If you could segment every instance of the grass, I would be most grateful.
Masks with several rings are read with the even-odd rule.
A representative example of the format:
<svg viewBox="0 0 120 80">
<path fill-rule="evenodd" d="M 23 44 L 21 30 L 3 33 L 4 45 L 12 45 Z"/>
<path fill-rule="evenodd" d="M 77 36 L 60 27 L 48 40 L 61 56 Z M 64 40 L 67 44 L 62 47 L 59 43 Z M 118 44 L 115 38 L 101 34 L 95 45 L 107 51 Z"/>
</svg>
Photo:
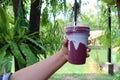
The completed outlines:
<svg viewBox="0 0 120 80">
<path fill-rule="evenodd" d="M 105 71 L 100 71 L 100 69 L 99 64 L 103 64 L 104 62 L 104 65 L 107 61 L 107 48 L 106 50 L 104 49 L 98 49 L 100 50 L 95 51 L 97 50 L 91 50 L 90 54 L 89 52 L 90 56 L 88 59 L 87 57 L 86 64 L 82 65 L 75 65 L 68 63 L 67 63 L 54 74 L 50 79 L 51 80 L 113 80 L 114 78 L 114 76 L 109 75 L 104 72 Z M 112 52 L 112 61 L 113 59 L 115 56 L 114 52 L 113 54 Z M 116 60 L 115 60 L 112 62 L 116 63 Z"/>
<path fill-rule="evenodd" d="M 115 77 L 110 75 L 104 74 L 78 74 L 72 73 L 74 74 L 55 74 L 48 80 L 113 80 L 114 78 Z"/>
<path fill-rule="evenodd" d="M 92 66 L 93 68 L 94 66 L 94 69 L 99 67 L 99 63 L 100 64 L 106 63 L 107 59 L 107 51 L 105 50 L 100 50 L 96 51 L 98 52 L 98 57 L 97 59 L 97 55 L 95 50 L 91 50 L 90 54 L 89 52 L 90 56 L 90 57 L 86 59 L 86 64 L 82 65 L 75 65 L 68 63 L 66 63 L 63 67 L 59 69 L 56 73 L 60 74 L 63 73 L 97 73 L 90 70 Z M 114 55 L 113 53 L 112 56 Z"/>
</svg>

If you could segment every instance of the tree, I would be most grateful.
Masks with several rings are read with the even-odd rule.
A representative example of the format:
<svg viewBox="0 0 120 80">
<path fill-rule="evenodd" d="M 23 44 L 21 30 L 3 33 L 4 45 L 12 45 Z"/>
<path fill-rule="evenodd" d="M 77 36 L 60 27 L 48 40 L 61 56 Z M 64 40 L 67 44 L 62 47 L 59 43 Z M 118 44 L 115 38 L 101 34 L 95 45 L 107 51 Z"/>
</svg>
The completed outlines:
<svg viewBox="0 0 120 80">
<path fill-rule="evenodd" d="M 0 58 L 0 65 L 1 67 L 3 66 L 6 70 L 6 72 L 10 72 L 11 68 L 13 63 L 10 63 L 14 61 L 15 65 L 15 71 L 16 71 L 26 66 L 28 66 L 44 58 L 46 58 L 49 53 L 51 53 L 51 54 L 58 49 L 60 48 L 56 47 L 60 45 L 59 41 L 60 42 L 61 41 L 60 38 L 62 38 L 62 33 L 61 35 L 62 30 L 61 27 L 62 29 L 60 22 L 62 22 L 62 21 L 57 19 L 56 17 L 63 11 L 60 10 L 63 10 L 63 5 L 64 1 L 54 0 L 55 1 L 51 0 L 49 1 L 47 0 L 42 2 L 42 0 L 32 0 L 31 2 L 28 0 L 12 0 L 12 2 L 8 0 L 6 1 L 2 0 L 0 3 L 0 34 L 0 56 L 3 58 Z M 13 7 L 14 13 L 14 17 L 10 15 L 13 13 L 9 13 L 7 12 L 12 5 Z M 40 7 L 42 7 L 42 3 L 44 3 L 47 5 L 43 8 Z M 30 17 L 31 18 L 27 19 L 27 15 L 29 15 L 30 13 Z M 56 34 L 58 38 L 54 39 Z M 53 20 L 50 19 L 51 15 L 53 18 Z M 8 5 L 3 3 L 7 3 L 8 1 Z M 31 6 L 32 7 L 28 7 L 30 4 Z M 40 28 L 39 28 L 41 25 L 41 31 Z M 36 12 L 37 10 L 37 14 Z M 27 8 L 26 7 L 27 5 Z M 40 31 L 42 32 L 39 32 Z M 48 48 L 45 48 L 46 47 Z M 1 68 L 0 69 L 1 71 Z"/>
<path fill-rule="evenodd" d="M 116 2 L 118 14 L 119 26 L 119 30 L 120 28 L 120 0 L 117 0 Z"/>
<path fill-rule="evenodd" d="M 13 4 L 14 15 L 14 19 L 16 22 L 18 14 L 18 10 L 19 2 L 21 1 L 17 0 L 12 0 Z"/>
<path fill-rule="evenodd" d="M 11 67 L 12 63 L 10 62 L 14 57 L 15 65 L 15 71 L 16 71 L 24 67 L 32 64 L 38 61 L 39 56 L 38 54 L 42 53 L 42 49 L 44 53 L 45 52 L 45 48 L 38 43 L 39 42 L 35 41 L 36 40 L 30 37 L 35 35 L 32 34 L 37 31 L 39 31 L 40 15 L 39 9 L 40 10 L 38 7 L 39 5 L 39 0 L 37 0 L 31 3 L 32 7 L 31 10 L 32 20 L 31 18 L 30 23 L 31 25 L 31 21 L 33 25 L 33 21 L 37 21 L 38 22 L 34 25 L 33 26 L 37 27 L 38 30 L 35 31 L 36 27 L 35 29 L 31 29 L 31 31 L 29 30 L 29 26 L 28 21 L 26 15 L 27 14 L 26 11 L 25 4 L 26 2 L 22 0 L 12 0 L 13 4 L 14 18 L 14 23 L 8 22 L 10 21 L 8 20 L 13 18 L 9 18 L 7 12 L 6 14 L 7 8 L 6 11 L 2 8 L 0 8 L 1 13 L 0 14 L 1 20 L 0 18 L 1 22 L 0 24 L 3 26 L 1 26 L 1 33 L 4 33 L 4 36 L 0 37 L 2 39 L 2 38 L 4 39 L 5 38 L 4 42 L 6 42 L 2 44 L 2 40 L 1 43 L 0 43 L 2 46 L 0 48 L 2 57 L 1 60 L 0 65 L 4 67 L 5 67 L 6 71 L 9 72 L 10 72 Z M 3 4 L 2 3 L 5 3 L 5 1 L 2 1 L 1 3 L 2 6 L 11 6 L 11 4 L 7 5 Z M 39 14 L 37 15 L 33 13 L 35 13 L 34 8 L 37 10 Z M 7 57 L 6 58 L 4 57 L 8 54 L 5 53 L 9 53 L 9 56 Z M 4 64 L 5 62 L 6 60 L 9 64 Z M 8 46 L 4 48 L 4 46 L 6 46 L 7 44 Z M 36 18 L 32 18 L 36 16 L 37 16 Z M 7 24 L 7 25 L 3 25 L 1 24 Z M 9 57 L 11 60 L 7 59 Z M 37 4 L 33 4 L 35 3 L 37 2 Z M 9 69 L 7 66 L 9 65 Z M 12 26 L 9 25 L 10 23 Z M 31 58 L 32 60 L 29 59 Z M 9 44 L 8 42 L 9 40 Z M 10 19 L 7 19 L 8 18 Z M 10 28 L 11 27 L 13 28 Z M 5 31 L 6 30 L 8 31 Z M 10 36 L 7 36 L 8 35 Z"/>
<path fill-rule="evenodd" d="M 30 23 L 29 21 L 30 27 L 30 31 L 33 32 L 39 32 L 40 22 L 41 8 L 42 4 L 42 0 L 35 0 L 35 1 L 31 3 L 30 17 Z"/>
</svg>

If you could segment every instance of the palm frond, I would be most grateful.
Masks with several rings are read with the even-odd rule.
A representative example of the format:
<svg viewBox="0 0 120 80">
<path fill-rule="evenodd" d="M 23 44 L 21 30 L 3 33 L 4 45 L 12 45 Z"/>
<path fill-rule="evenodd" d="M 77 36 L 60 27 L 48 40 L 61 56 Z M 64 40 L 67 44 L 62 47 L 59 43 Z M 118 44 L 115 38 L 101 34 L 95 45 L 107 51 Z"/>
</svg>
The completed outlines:
<svg viewBox="0 0 120 80">
<path fill-rule="evenodd" d="M 6 51 L 9 45 L 7 44 L 3 46 L 0 50 L 0 65 L 2 65 L 4 63 L 3 60 L 6 54 Z"/>
<path fill-rule="evenodd" d="M 36 62 L 37 62 L 37 58 L 36 57 L 29 47 L 30 46 L 24 43 L 23 42 L 20 46 L 20 49 L 24 55 L 25 55 L 27 64 L 26 63 L 27 66 L 31 65 Z"/>
<path fill-rule="evenodd" d="M 18 46 L 15 42 L 11 42 L 10 45 L 11 51 L 13 55 L 14 55 L 18 62 L 18 65 L 20 69 L 24 67 L 26 63 L 25 58 L 24 60 L 23 56 L 19 50 Z"/>
<path fill-rule="evenodd" d="M 11 31 L 12 29 L 10 27 L 9 23 L 10 19 L 7 14 L 5 10 L 1 7 L 0 8 L 0 40 L 1 38 L 0 42 L 4 41 L 2 42 L 8 41 L 12 39 L 13 39 L 13 34 L 15 34 Z"/>
<path fill-rule="evenodd" d="M 26 36 L 24 38 L 31 42 L 32 43 L 36 46 L 45 51 L 47 50 L 43 47 L 45 46 L 43 46 L 38 43 L 33 39 Z"/>
</svg>

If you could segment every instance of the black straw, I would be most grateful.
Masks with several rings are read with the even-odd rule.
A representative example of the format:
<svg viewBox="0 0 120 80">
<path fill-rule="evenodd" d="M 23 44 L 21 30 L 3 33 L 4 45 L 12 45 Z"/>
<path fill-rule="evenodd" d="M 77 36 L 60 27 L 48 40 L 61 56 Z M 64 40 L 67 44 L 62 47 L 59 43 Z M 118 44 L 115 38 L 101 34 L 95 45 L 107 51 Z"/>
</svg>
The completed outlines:
<svg viewBox="0 0 120 80">
<path fill-rule="evenodd" d="M 74 7 L 74 20 L 76 26 L 77 24 L 77 0 L 75 0 Z"/>
</svg>

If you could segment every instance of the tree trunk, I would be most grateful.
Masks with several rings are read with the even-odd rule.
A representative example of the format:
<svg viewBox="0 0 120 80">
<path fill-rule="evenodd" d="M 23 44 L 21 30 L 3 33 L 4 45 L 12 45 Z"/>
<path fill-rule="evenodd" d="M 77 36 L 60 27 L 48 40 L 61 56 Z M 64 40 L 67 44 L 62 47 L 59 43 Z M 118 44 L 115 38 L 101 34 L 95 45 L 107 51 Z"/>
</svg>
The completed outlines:
<svg viewBox="0 0 120 80">
<path fill-rule="evenodd" d="M 32 3 L 31 4 L 30 17 L 30 23 L 29 21 L 30 27 L 30 31 L 33 32 L 39 32 L 40 27 L 39 29 L 40 25 L 40 21 L 41 7 L 41 3 L 40 5 L 41 0 L 37 0 Z"/>
<path fill-rule="evenodd" d="M 119 30 L 120 28 L 120 0 L 117 0 L 117 4 L 116 2 L 117 6 L 118 14 L 119 26 Z"/>
<path fill-rule="evenodd" d="M 13 4 L 14 17 L 15 22 L 17 19 L 18 14 L 16 13 L 18 12 L 19 0 L 12 0 Z"/>
</svg>

